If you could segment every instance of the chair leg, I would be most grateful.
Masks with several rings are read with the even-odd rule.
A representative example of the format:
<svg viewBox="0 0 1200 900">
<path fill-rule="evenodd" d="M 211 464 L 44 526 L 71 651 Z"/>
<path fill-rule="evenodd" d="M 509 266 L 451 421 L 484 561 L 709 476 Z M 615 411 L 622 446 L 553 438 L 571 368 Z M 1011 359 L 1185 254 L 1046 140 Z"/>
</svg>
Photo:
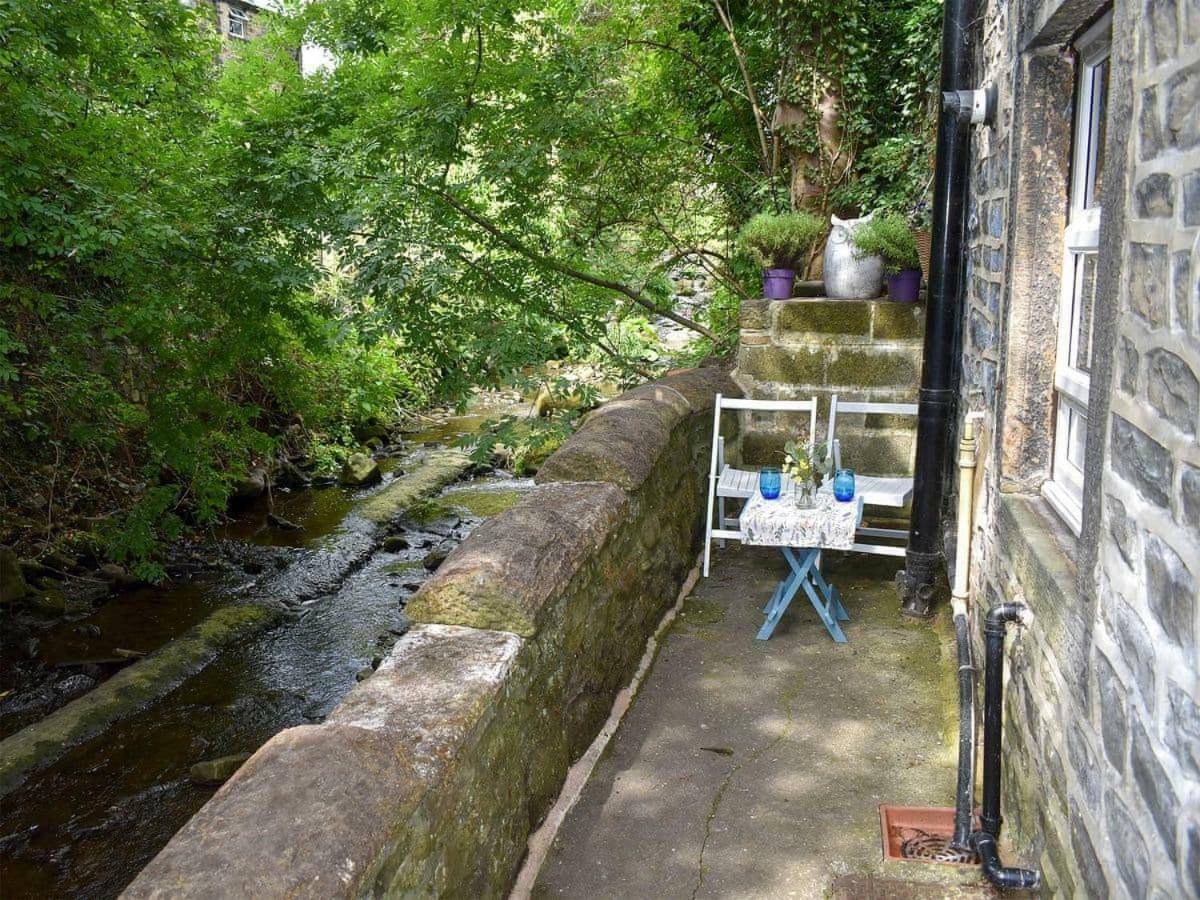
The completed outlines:
<svg viewBox="0 0 1200 900">
<path fill-rule="evenodd" d="M 718 498 L 718 522 L 722 530 L 725 528 L 725 502 L 724 498 Z M 720 539 L 718 546 L 724 550 L 726 543 L 724 539 Z"/>
</svg>

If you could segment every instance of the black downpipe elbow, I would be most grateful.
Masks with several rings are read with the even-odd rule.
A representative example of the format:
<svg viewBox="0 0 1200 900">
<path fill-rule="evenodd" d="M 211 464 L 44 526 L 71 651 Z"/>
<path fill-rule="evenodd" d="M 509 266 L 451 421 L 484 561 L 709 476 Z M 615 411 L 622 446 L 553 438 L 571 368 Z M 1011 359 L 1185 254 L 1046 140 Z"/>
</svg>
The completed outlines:
<svg viewBox="0 0 1200 900">
<path fill-rule="evenodd" d="M 975 849 L 980 859 L 983 872 L 991 884 L 1002 890 L 1036 890 L 1040 885 L 1040 872 L 1013 867 L 1005 867 L 1001 865 L 995 838 L 986 832 L 978 832 L 975 836 Z"/>
</svg>

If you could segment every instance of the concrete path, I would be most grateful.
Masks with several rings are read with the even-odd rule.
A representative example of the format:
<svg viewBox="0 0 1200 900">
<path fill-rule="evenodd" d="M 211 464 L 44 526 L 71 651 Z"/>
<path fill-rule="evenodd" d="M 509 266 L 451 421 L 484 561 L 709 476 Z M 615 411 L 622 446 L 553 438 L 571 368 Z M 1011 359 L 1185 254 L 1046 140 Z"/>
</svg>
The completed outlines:
<svg viewBox="0 0 1200 900">
<path fill-rule="evenodd" d="M 881 864 L 878 809 L 881 802 L 944 806 L 953 804 L 956 722 L 952 635 L 944 622 L 935 626 L 901 621 L 891 580 L 898 561 L 860 555 L 826 560 L 826 577 L 840 589 L 850 617 L 847 646 L 833 643 L 806 600 L 797 597 L 769 642 L 755 641 L 763 607 L 787 566 L 776 550 L 730 547 L 715 558 L 712 577 L 699 583 L 667 638 L 640 694 L 557 836 L 534 889 L 533 897 L 608 898 L 716 898 L 849 896 L 847 875 L 870 875 L 913 882 L 978 883 L 977 870 L 913 863 Z M 941 889 L 915 885 L 921 896 L 940 896 Z M 878 880 L 865 879 L 877 897 Z"/>
</svg>

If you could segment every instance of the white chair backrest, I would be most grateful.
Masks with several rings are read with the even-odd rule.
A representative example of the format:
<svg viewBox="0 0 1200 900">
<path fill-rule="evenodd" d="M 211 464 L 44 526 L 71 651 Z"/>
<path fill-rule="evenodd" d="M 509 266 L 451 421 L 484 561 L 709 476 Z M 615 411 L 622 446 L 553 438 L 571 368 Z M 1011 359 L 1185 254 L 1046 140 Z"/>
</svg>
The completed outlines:
<svg viewBox="0 0 1200 900">
<path fill-rule="evenodd" d="M 817 400 L 814 396 L 806 400 L 767 400 L 748 398 L 727 398 L 717 393 L 715 400 L 714 425 L 714 443 L 717 439 L 719 429 L 720 417 L 723 410 L 742 410 L 776 412 L 808 412 L 810 416 L 809 427 L 810 447 L 815 446 L 817 442 Z"/>
<path fill-rule="evenodd" d="M 835 435 L 836 423 L 839 414 L 884 414 L 914 416 L 918 415 L 919 407 L 917 403 L 910 403 L 875 401 L 840 401 L 835 393 L 831 398 L 828 422 L 827 443 L 829 454 L 836 466 L 840 467 L 840 450 Z"/>
</svg>

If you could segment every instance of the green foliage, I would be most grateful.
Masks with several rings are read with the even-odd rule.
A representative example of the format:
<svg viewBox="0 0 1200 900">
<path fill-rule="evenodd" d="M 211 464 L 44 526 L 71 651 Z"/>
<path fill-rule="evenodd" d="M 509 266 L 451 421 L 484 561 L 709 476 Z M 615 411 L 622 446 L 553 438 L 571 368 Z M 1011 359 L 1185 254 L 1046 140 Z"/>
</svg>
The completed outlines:
<svg viewBox="0 0 1200 900">
<path fill-rule="evenodd" d="M 785 443 L 783 453 L 784 459 L 781 470 L 791 476 L 793 480 L 802 482 L 812 480 L 819 487 L 823 478 L 830 476 L 832 469 L 832 460 L 829 455 L 827 444 L 817 444 L 812 446 L 800 440 L 791 440 Z"/>
<path fill-rule="evenodd" d="M 45 496 L 47 533 L 69 512 L 83 522 L 133 508 L 128 520 L 102 518 L 116 556 L 153 565 L 158 541 L 222 514 L 232 482 L 291 441 L 316 440 L 315 457 L 332 467 L 352 444 L 355 425 L 393 418 L 397 406 L 465 398 L 474 384 L 495 385 L 546 358 L 603 356 L 626 381 L 660 366 L 648 321 L 671 303 L 666 274 L 681 258 L 702 266 L 720 282 L 696 352 L 725 351 L 736 331 L 736 305 L 755 277 L 743 258 L 727 253 L 753 210 L 785 210 L 813 198 L 788 195 L 807 177 L 817 188 L 815 211 L 845 202 L 900 211 L 921 196 L 936 53 L 937 0 L 812 0 L 784 5 L 683 0 L 545 3 L 540 0 L 327 0 L 298 7 L 222 64 L 210 6 L 161 0 L 0 0 L 0 398 L 0 507 L 20 507 L 22 495 Z M 339 64 L 327 73 L 302 78 L 290 50 L 311 39 L 333 51 Z M 571 423 L 567 415 L 533 425 L 513 446 L 539 452 Z M 815 111 L 833 103 L 842 150 L 827 153 Z M 773 126 L 774 113 L 795 108 L 800 116 Z"/>
<path fill-rule="evenodd" d="M 804 260 L 813 247 L 824 235 L 825 223 L 810 213 L 794 212 L 777 215 L 762 213 L 755 215 L 744 225 L 739 233 L 739 242 L 757 258 L 764 268 L 802 268 Z"/>
<path fill-rule="evenodd" d="M 900 215 L 885 213 L 876 215 L 855 229 L 851 238 L 856 254 L 860 256 L 882 256 L 887 274 L 894 274 L 906 269 L 920 269 L 920 261 L 916 244 L 907 222 Z"/>
<path fill-rule="evenodd" d="M 463 446 L 469 449 L 473 461 L 485 464 L 500 457 L 519 475 L 530 474 L 569 437 L 578 421 L 580 414 L 578 410 L 560 410 L 545 418 L 508 415 L 491 424 L 485 432 L 477 437 L 464 439 Z"/>
</svg>

